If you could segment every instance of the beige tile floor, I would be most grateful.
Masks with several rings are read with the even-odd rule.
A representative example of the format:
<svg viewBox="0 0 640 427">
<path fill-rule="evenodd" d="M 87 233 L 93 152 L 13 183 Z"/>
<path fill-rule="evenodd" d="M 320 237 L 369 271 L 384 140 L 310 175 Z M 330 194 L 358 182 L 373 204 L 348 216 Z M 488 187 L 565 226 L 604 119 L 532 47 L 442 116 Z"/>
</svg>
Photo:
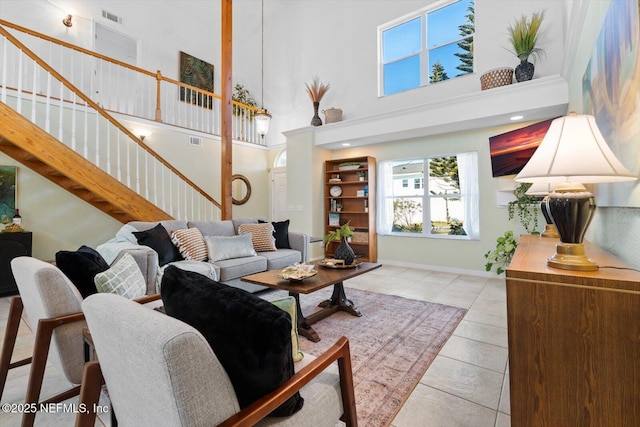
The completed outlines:
<svg viewBox="0 0 640 427">
<path fill-rule="evenodd" d="M 393 427 L 501 427 L 510 425 L 510 413 L 507 362 L 506 296 L 504 278 L 495 279 L 386 265 L 379 269 L 345 282 L 345 286 L 467 308 L 468 312 L 421 380 L 393 422 Z M 20 402 L 24 397 L 29 367 L 14 369 L 9 375 L 2 402 Z M 36 416 L 36 426 L 72 426 L 75 414 L 61 410 L 54 413 L 41 413 Z M 65 387 L 65 378 L 50 365 L 47 369 L 42 396 L 49 396 Z M 30 353 L 33 342 L 32 333 L 24 321 L 20 329 L 16 355 L 24 357 Z M 9 298 L 0 298 L 0 338 L 4 335 L 9 306 Z M 0 426 L 20 426 L 20 415 L 0 412 Z M 109 416 L 101 416 L 96 422 L 96 426 L 110 426 Z M 73 398 L 64 403 L 74 403 Z"/>
</svg>

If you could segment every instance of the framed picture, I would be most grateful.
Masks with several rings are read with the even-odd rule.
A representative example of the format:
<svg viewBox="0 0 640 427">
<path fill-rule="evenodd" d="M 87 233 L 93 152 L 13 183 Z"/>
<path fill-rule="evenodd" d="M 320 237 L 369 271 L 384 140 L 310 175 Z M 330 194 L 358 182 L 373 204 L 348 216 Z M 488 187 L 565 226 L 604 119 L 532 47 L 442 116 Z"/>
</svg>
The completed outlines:
<svg viewBox="0 0 640 427">
<path fill-rule="evenodd" d="M 179 67 L 179 78 L 180 82 L 213 93 L 214 89 L 214 65 L 183 52 L 180 52 Z M 180 100 L 186 102 L 200 106 L 204 106 L 209 109 L 213 108 L 213 97 L 188 88 L 180 87 Z"/>
<path fill-rule="evenodd" d="M 0 166 L 0 223 L 5 224 L 12 222 L 12 218 L 15 213 L 17 197 L 17 166 Z"/>
</svg>

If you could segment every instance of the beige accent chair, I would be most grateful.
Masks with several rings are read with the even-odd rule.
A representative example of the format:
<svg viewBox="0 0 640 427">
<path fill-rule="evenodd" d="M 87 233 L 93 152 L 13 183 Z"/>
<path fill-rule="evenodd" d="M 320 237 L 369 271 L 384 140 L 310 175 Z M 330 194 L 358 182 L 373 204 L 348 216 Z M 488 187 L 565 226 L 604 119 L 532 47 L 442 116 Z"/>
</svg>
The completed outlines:
<svg viewBox="0 0 640 427">
<path fill-rule="evenodd" d="M 20 295 L 12 298 L 0 359 L 0 397 L 2 396 L 9 370 L 21 366 L 31 364 L 25 400 L 25 404 L 36 404 L 59 403 L 79 394 L 84 370 L 85 359 L 84 342 L 82 331 L 86 324 L 81 308 L 82 296 L 68 278 L 55 265 L 30 257 L 17 257 L 10 262 Z M 48 359 L 61 372 L 72 385 L 70 389 L 42 401 L 39 400 L 46 366 Z M 32 357 L 10 363 L 13 353 L 23 310 L 26 310 L 29 325 L 35 336 Z M 22 426 L 32 426 L 37 413 L 30 411 L 23 413 Z M 145 302 L 160 298 L 158 294 L 135 300 L 141 302 Z"/>
<path fill-rule="evenodd" d="M 343 422 L 348 426 L 357 426 L 348 340 L 343 337 L 320 357 L 305 356 L 307 364 L 278 389 L 241 410 L 232 385 L 227 374 L 206 340 L 197 330 L 183 322 L 154 310 L 147 309 L 115 295 L 97 294 L 85 299 L 82 304 L 98 360 L 87 364 L 80 401 L 90 408 L 98 401 L 102 374 L 119 426 L 170 426 L 174 427 L 223 426 L 295 426 L 332 427 Z M 305 400 L 303 408 L 292 416 L 279 418 L 265 417 L 298 390 Z M 94 426 L 95 414 L 79 414 L 76 426 Z"/>
</svg>

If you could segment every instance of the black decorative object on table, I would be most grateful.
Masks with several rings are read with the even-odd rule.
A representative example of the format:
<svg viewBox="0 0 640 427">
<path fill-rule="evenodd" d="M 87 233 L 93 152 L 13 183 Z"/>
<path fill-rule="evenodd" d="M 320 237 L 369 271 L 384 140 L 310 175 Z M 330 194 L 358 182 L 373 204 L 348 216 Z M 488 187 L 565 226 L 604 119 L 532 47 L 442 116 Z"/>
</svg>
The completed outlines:
<svg viewBox="0 0 640 427">
<path fill-rule="evenodd" d="M 334 256 L 335 259 L 344 260 L 345 265 L 352 265 L 355 259 L 355 254 L 353 250 L 349 245 L 347 241 L 346 237 L 342 237 L 340 245 L 336 249 Z"/>
</svg>

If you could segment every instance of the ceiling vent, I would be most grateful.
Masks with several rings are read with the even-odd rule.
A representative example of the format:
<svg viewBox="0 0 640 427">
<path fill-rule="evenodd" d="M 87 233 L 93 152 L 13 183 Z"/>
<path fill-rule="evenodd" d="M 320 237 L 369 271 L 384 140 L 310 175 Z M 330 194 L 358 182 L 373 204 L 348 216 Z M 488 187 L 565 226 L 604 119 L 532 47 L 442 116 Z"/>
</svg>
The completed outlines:
<svg viewBox="0 0 640 427">
<path fill-rule="evenodd" d="M 202 146 L 202 138 L 194 136 L 189 136 L 189 144 L 193 146 Z"/>
<path fill-rule="evenodd" d="M 119 24 L 122 24 L 122 17 L 120 17 L 116 15 L 105 10 L 102 10 L 102 17 Z"/>
</svg>

